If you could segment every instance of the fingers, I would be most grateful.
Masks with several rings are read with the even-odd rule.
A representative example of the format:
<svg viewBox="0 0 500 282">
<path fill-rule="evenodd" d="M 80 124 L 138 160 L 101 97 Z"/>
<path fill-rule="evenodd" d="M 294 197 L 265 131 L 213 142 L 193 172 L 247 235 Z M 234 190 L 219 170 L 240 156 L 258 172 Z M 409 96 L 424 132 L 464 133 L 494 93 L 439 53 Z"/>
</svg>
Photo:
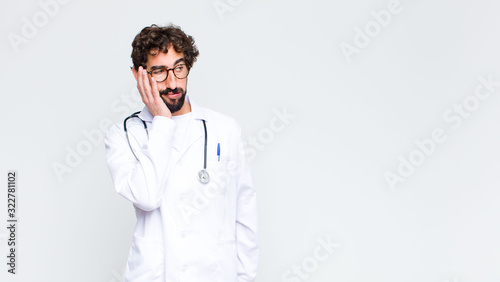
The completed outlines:
<svg viewBox="0 0 500 282">
<path fill-rule="evenodd" d="M 160 115 L 168 117 L 171 117 L 171 113 L 168 109 L 163 101 L 160 96 L 156 80 L 149 76 L 147 72 L 140 66 L 137 72 L 137 87 L 140 93 L 142 100 L 149 110 L 153 116 Z"/>
<path fill-rule="evenodd" d="M 142 66 L 139 66 L 138 70 L 137 79 L 137 87 L 141 96 L 142 101 L 147 105 L 148 103 L 148 99 L 144 89 L 143 76 L 143 70 Z"/>
<path fill-rule="evenodd" d="M 144 91 L 148 101 L 153 104 L 159 103 L 161 104 L 160 96 L 156 80 L 149 76 L 145 70 L 143 72 L 143 78 L 142 83 Z"/>
<path fill-rule="evenodd" d="M 155 102 L 154 91 L 155 90 L 152 86 L 151 88 L 151 80 L 149 77 L 149 76 L 145 69 L 143 72 L 143 84 L 144 89 L 147 94 L 148 98 L 149 101 L 153 103 Z M 157 89 L 156 90 L 157 92 Z"/>
<path fill-rule="evenodd" d="M 154 102 L 154 98 L 152 94 L 152 89 L 150 83 L 150 82 L 147 71 L 141 67 L 139 67 L 138 85 L 139 91 L 141 94 L 143 101 L 146 105 L 149 105 Z"/>
<path fill-rule="evenodd" d="M 152 98 L 155 102 L 157 101 L 162 102 L 158 100 L 160 100 L 160 96 L 156 80 L 151 78 L 150 77 L 151 89 Z"/>
</svg>

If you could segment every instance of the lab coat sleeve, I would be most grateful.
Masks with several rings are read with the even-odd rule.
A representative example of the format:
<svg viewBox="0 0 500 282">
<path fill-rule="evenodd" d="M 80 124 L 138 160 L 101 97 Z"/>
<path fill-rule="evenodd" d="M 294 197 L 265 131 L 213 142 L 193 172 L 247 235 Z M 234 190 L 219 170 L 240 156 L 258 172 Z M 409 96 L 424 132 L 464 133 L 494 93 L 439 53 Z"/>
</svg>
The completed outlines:
<svg viewBox="0 0 500 282">
<path fill-rule="evenodd" d="M 175 129 L 175 122 L 169 118 L 160 116 L 156 116 L 153 120 L 151 128 L 148 128 L 149 132 L 149 137 L 147 143 L 141 146 L 136 142 L 130 129 L 129 130 L 129 135 L 131 143 L 138 160 L 134 156 L 131 151 L 123 128 L 116 124 L 111 127 L 106 134 L 105 139 L 105 146 L 107 163 L 111 174 L 115 189 L 118 193 L 131 202 L 138 208 L 145 211 L 150 211 L 159 207 L 168 176 L 172 166 L 171 146 Z"/>
<path fill-rule="evenodd" d="M 245 282 L 254 281 L 257 273 L 259 253 L 257 230 L 257 210 L 256 193 L 254 187 L 250 169 L 246 158 L 245 145 L 241 137 L 241 129 L 238 144 L 238 158 L 239 166 L 237 185 L 237 202 L 236 225 L 236 236 L 238 263 L 238 282 Z"/>
</svg>

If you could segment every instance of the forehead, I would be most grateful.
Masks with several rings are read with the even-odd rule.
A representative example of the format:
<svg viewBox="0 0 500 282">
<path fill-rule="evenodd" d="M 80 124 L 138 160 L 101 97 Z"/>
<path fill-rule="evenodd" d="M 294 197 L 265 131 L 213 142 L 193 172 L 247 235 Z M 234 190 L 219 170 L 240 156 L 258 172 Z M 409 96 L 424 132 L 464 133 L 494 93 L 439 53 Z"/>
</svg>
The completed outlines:
<svg viewBox="0 0 500 282">
<path fill-rule="evenodd" d="M 149 52 L 155 55 L 153 55 L 147 54 L 147 60 L 146 64 L 148 68 L 154 66 L 162 66 L 173 67 L 174 64 L 180 59 L 184 58 L 184 57 L 183 53 L 179 53 L 175 51 L 175 49 L 171 46 L 167 49 L 167 53 L 162 52 L 158 50 L 152 50 Z"/>
</svg>

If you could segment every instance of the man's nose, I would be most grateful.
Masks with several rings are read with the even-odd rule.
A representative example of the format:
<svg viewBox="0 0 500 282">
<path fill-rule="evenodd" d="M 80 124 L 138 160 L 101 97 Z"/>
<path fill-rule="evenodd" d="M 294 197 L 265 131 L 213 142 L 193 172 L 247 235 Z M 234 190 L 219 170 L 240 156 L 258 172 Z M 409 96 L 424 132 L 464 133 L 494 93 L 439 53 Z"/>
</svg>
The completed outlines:
<svg viewBox="0 0 500 282">
<path fill-rule="evenodd" d="M 165 81 L 167 88 L 175 89 L 176 87 L 176 78 L 173 70 L 168 70 L 168 73 L 166 81 Z"/>
</svg>

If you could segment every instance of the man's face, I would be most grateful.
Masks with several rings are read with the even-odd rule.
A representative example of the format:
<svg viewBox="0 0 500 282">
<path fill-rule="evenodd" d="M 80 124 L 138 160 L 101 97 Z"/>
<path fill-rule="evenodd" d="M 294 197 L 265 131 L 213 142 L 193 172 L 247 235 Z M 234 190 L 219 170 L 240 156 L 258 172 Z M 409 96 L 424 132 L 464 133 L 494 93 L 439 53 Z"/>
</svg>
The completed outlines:
<svg viewBox="0 0 500 282">
<path fill-rule="evenodd" d="M 187 77 L 183 79 L 179 79 L 174 75 L 173 71 L 169 71 L 166 81 L 161 82 L 157 82 L 159 92 L 161 97 L 172 114 L 178 111 L 183 107 L 186 95 Z M 175 51 L 173 47 L 169 46 L 167 54 L 159 51 L 155 56 L 147 55 L 147 61 L 146 63 L 147 71 L 151 71 L 163 67 L 170 69 L 174 68 L 180 64 L 185 64 L 184 55 Z"/>
</svg>

